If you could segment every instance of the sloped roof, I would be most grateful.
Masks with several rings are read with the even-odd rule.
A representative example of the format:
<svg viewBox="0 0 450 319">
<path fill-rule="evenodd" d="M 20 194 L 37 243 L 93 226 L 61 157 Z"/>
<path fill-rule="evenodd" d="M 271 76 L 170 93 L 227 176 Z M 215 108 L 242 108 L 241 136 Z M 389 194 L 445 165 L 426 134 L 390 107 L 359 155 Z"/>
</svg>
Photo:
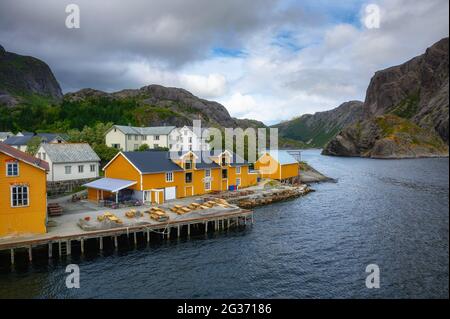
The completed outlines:
<svg viewBox="0 0 450 319">
<path fill-rule="evenodd" d="M 8 145 L 4 143 L 0 142 L 0 152 L 1 152 L 19 160 L 23 161 L 34 166 L 47 171 L 49 170 L 49 164 L 45 161 L 44 161 L 24 152 L 20 151 L 15 148 Z"/>
<path fill-rule="evenodd" d="M 154 173 L 172 171 L 183 171 L 183 169 L 176 164 L 171 160 L 169 156 L 169 152 L 163 151 L 145 151 L 141 152 L 125 152 L 121 153 L 143 174 L 150 173 Z"/>
<path fill-rule="evenodd" d="M 139 127 L 127 126 L 116 125 L 112 126 L 127 134 L 150 135 L 168 135 L 172 130 L 176 128 L 175 126 L 167 126 L 145 127 Z"/>
<path fill-rule="evenodd" d="M 89 144 L 85 143 L 57 143 L 53 144 L 49 143 L 45 143 L 41 145 L 41 146 L 45 151 L 49 159 L 54 163 L 66 163 L 89 162 L 97 162 L 101 160 L 98 156 L 90 146 Z"/>
<path fill-rule="evenodd" d="M 283 150 L 271 150 L 264 152 L 268 154 L 273 158 L 276 159 L 279 163 L 283 165 L 299 163 L 298 162 L 292 155 L 290 155 L 287 151 Z"/>
<path fill-rule="evenodd" d="M 26 145 L 33 136 L 31 135 L 27 135 L 25 136 L 11 136 L 4 141 L 5 144 L 16 146 L 22 145 Z"/>
<path fill-rule="evenodd" d="M 131 186 L 136 184 L 138 182 L 128 180 L 109 178 L 103 178 L 96 180 L 83 185 L 83 186 L 96 189 L 113 192 L 114 193 Z"/>
</svg>

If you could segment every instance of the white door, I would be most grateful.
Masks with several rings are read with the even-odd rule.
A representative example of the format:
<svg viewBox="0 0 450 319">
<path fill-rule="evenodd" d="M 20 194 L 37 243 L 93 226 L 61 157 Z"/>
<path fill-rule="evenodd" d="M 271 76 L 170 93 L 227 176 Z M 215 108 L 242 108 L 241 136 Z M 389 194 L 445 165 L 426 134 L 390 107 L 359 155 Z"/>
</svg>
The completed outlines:
<svg viewBox="0 0 450 319">
<path fill-rule="evenodd" d="M 151 191 L 144 191 L 144 203 L 151 203 Z"/>
<path fill-rule="evenodd" d="M 165 200 L 169 200 L 176 199 L 176 187 L 166 187 L 164 196 Z"/>
</svg>

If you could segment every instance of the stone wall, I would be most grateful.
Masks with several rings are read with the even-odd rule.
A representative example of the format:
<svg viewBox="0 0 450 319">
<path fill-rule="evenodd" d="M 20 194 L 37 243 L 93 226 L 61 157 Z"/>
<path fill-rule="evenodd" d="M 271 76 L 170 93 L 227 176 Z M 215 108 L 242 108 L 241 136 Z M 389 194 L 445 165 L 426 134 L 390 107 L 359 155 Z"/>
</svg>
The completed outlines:
<svg viewBox="0 0 450 319">
<path fill-rule="evenodd" d="M 73 192 L 75 189 L 93 180 L 95 180 L 95 178 L 93 179 L 80 179 L 67 181 L 47 182 L 47 192 L 48 196 L 51 196 L 60 195 Z"/>
</svg>

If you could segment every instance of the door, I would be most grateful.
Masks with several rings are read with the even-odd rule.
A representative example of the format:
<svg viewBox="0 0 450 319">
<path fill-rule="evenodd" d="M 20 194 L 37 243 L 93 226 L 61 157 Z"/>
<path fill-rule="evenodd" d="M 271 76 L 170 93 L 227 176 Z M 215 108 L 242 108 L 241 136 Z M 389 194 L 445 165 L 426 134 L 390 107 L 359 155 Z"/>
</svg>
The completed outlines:
<svg viewBox="0 0 450 319">
<path fill-rule="evenodd" d="M 144 191 L 143 199 L 144 203 L 150 204 L 152 200 L 151 193 L 151 191 Z"/>
<path fill-rule="evenodd" d="M 193 195 L 193 186 L 187 186 L 185 187 L 186 197 L 194 196 Z"/>
<path fill-rule="evenodd" d="M 165 200 L 169 200 L 176 199 L 176 187 L 166 187 L 165 190 L 164 194 Z"/>
</svg>

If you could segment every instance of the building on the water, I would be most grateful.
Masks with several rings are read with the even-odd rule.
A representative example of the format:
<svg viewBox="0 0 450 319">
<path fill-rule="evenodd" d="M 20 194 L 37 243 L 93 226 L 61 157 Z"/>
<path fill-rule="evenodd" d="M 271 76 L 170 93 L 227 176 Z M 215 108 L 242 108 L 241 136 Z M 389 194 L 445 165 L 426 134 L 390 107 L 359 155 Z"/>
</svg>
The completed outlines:
<svg viewBox="0 0 450 319">
<path fill-rule="evenodd" d="M 255 169 L 259 171 L 261 178 L 269 178 L 282 181 L 292 181 L 297 178 L 298 178 L 299 174 L 300 165 L 298 160 L 287 151 L 283 150 L 271 150 L 263 153 L 254 164 Z"/>
<path fill-rule="evenodd" d="M 88 200 L 97 201 L 109 199 L 119 201 L 127 198 L 139 200 L 145 203 L 162 203 L 167 200 L 205 194 L 209 192 L 231 190 L 251 186 L 257 184 L 257 174 L 249 169 L 249 163 L 232 152 L 226 151 L 219 153 L 188 151 L 184 152 L 145 151 L 147 152 L 119 152 L 104 168 L 104 178 L 84 185 L 88 188 Z"/>
</svg>

